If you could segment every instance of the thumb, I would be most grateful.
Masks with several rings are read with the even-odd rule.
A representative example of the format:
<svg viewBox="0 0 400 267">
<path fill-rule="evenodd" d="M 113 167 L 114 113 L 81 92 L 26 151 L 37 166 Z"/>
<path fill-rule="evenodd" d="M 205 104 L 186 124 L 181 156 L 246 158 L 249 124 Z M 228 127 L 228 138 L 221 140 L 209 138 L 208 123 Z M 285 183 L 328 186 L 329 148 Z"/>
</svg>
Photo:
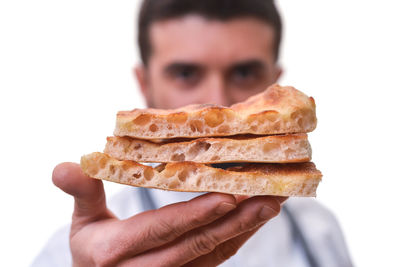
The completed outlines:
<svg viewBox="0 0 400 267">
<path fill-rule="evenodd" d="M 54 184 L 68 194 L 72 195 L 75 200 L 73 219 L 73 224 L 77 224 L 83 226 L 91 222 L 107 217 L 111 217 L 108 212 L 106 206 L 104 189 L 102 181 L 90 178 L 84 174 L 79 164 L 73 163 L 61 163 L 54 168 L 52 178 Z"/>
</svg>

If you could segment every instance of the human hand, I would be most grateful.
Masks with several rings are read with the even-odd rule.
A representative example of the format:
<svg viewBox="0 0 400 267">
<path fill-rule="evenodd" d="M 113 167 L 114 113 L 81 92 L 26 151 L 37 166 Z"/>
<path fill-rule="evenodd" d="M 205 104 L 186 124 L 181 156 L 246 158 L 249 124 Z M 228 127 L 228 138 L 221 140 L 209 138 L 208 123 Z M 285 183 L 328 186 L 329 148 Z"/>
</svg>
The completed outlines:
<svg viewBox="0 0 400 267">
<path fill-rule="evenodd" d="M 56 186 L 74 197 L 75 201 L 70 234 L 70 247 L 74 266 L 216 266 L 235 254 L 240 247 L 266 222 L 278 214 L 280 210 L 280 205 L 286 198 L 266 196 L 259 196 L 240 200 L 231 195 L 216 193 L 208 193 L 186 202 L 175 203 L 158 209 L 144 212 L 124 220 L 120 220 L 109 211 L 106 206 L 104 189 L 102 181 L 90 178 L 85 175 L 78 164 L 72 163 L 62 163 L 53 170 L 53 181 Z"/>
</svg>

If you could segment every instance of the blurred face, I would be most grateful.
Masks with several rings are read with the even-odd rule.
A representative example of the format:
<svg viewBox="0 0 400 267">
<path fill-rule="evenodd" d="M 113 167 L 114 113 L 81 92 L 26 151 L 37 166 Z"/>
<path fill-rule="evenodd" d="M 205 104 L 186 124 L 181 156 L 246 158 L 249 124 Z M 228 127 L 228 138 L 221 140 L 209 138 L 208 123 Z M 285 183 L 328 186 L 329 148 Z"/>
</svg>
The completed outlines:
<svg viewBox="0 0 400 267">
<path fill-rule="evenodd" d="M 176 108 L 184 105 L 198 103 L 212 103 L 227 106 L 244 100 L 253 95 L 262 91 L 269 85 L 276 82 L 281 72 L 280 68 L 275 64 L 273 47 L 274 41 L 274 32 L 272 27 L 264 22 L 253 18 L 240 18 L 227 21 L 209 20 L 199 16 L 192 15 L 155 23 L 150 27 L 150 38 L 152 50 L 147 67 L 139 66 L 135 71 L 142 91 L 149 107 L 160 108 Z"/>
</svg>

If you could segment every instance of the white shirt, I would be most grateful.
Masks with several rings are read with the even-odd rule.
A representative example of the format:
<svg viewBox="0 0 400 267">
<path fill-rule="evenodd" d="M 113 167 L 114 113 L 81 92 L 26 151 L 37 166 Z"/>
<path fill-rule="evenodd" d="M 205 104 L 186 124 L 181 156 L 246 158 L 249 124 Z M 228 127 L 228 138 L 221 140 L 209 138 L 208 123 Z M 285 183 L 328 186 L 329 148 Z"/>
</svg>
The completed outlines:
<svg viewBox="0 0 400 267">
<path fill-rule="evenodd" d="M 294 238 L 292 227 L 287 214 L 282 213 L 270 221 L 264 226 L 251 238 L 245 244 L 235 255 L 220 266 L 226 267 L 243 266 L 254 267 L 264 266 L 281 267 L 305 267 L 310 266 L 301 243 L 298 239 Z M 296 220 L 314 257 L 321 267 L 351 267 L 352 263 L 339 226 L 333 215 L 313 198 L 291 198 L 284 204 Z M 55 233 L 42 251 L 33 262 L 32 267 L 72 266 L 69 245 L 69 225 Z M 109 208 L 121 219 L 126 219 L 135 214 L 143 211 L 142 200 L 138 192 L 138 188 L 126 188 L 114 197 L 107 203 Z M 156 206 L 160 207 L 173 203 L 188 200 L 200 194 L 195 193 L 173 192 L 152 189 L 150 194 Z"/>
</svg>

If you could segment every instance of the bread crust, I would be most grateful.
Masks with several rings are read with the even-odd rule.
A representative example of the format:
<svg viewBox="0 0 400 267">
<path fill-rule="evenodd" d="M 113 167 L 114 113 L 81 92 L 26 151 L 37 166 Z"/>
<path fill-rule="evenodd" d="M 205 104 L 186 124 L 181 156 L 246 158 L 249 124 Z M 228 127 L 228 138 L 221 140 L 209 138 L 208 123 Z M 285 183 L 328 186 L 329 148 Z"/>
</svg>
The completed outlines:
<svg viewBox="0 0 400 267">
<path fill-rule="evenodd" d="M 103 153 L 97 152 L 81 157 L 81 165 L 85 174 L 96 179 L 101 179 L 134 186 L 156 188 L 165 190 L 199 192 L 218 192 L 243 195 L 265 195 L 288 196 L 302 196 L 304 197 L 315 196 L 316 189 L 320 181 L 322 176 L 321 172 L 317 170 L 312 162 L 284 164 L 250 164 L 240 167 L 236 167 L 225 170 L 208 166 L 204 164 L 189 162 L 183 162 L 163 164 L 155 168 L 143 165 L 133 161 L 125 160 L 121 161 L 113 158 L 108 155 Z"/>
<path fill-rule="evenodd" d="M 274 84 L 261 93 L 251 97 L 244 102 L 227 107 L 209 104 L 191 105 L 176 109 L 169 110 L 155 109 L 135 109 L 131 111 L 122 111 L 117 114 L 117 121 L 114 136 L 128 136 L 141 139 L 153 139 L 176 138 L 183 137 L 188 138 L 228 136 L 243 134 L 267 135 L 293 133 L 305 133 L 314 130 L 316 125 L 315 103 L 313 99 L 293 87 Z"/>
<path fill-rule="evenodd" d="M 106 146 L 104 152 L 117 159 L 122 160 L 131 160 L 139 162 L 157 162 L 162 163 L 188 161 L 193 161 L 199 163 L 249 162 L 272 163 L 307 162 L 311 160 L 311 147 L 307 138 L 307 134 L 295 134 L 291 135 L 280 135 L 256 137 L 251 136 L 242 136 L 218 138 L 204 138 L 158 143 L 127 137 L 108 137 Z"/>
</svg>

